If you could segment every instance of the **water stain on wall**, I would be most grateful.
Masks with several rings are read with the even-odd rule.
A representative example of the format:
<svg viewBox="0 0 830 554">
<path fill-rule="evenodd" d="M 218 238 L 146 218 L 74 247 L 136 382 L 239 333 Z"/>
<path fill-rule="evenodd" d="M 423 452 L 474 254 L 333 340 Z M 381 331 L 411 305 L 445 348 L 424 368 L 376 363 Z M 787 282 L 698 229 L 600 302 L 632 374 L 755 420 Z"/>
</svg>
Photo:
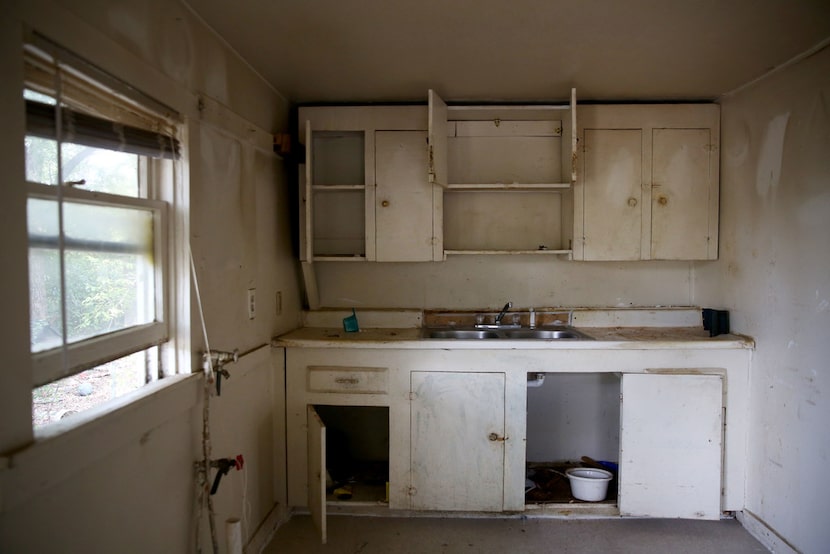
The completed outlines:
<svg viewBox="0 0 830 554">
<path fill-rule="evenodd" d="M 138 3 L 111 6 L 107 13 L 108 23 L 125 42 L 130 45 L 132 50 L 137 50 L 143 59 L 152 59 L 151 49 L 152 41 L 152 35 L 150 27 L 147 23 L 148 18 L 147 5 Z"/>
<path fill-rule="evenodd" d="M 740 122 L 735 124 L 735 128 L 731 132 L 732 136 L 724 141 L 724 163 L 732 167 L 738 167 L 746 163 L 750 151 L 751 143 L 751 134 L 749 126 L 746 120 L 742 119 Z"/>
<path fill-rule="evenodd" d="M 190 83 L 192 79 L 193 65 L 193 52 L 195 47 L 187 19 L 181 14 L 170 15 L 165 13 L 158 22 L 161 38 L 154 42 L 155 57 L 159 62 L 165 73 L 180 82 Z"/>
<path fill-rule="evenodd" d="M 759 154 L 756 181 L 756 190 L 759 196 L 766 197 L 770 190 L 778 187 L 780 180 L 783 161 L 783 153 L 787 127 L 790 117 L 790 112 L 775 116 L 767 125 Z"/>
</svg>

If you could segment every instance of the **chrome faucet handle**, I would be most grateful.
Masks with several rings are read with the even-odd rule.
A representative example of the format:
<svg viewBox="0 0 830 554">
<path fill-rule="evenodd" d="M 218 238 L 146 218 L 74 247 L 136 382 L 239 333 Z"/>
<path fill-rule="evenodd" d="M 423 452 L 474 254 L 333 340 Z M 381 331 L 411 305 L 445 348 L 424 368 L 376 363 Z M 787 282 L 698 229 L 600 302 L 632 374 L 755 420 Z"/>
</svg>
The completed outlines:
<svg viewBox="0 0 830 554">
<path fill-rule="evenodd" d="M 502 309 L 500 313 L 496 316 L 495 321 L 495 325 L 500 325 L 502 320 L 506 313 L 511 307 L 512 309 L 512 302 L 507 302 Z"/>
</svg>

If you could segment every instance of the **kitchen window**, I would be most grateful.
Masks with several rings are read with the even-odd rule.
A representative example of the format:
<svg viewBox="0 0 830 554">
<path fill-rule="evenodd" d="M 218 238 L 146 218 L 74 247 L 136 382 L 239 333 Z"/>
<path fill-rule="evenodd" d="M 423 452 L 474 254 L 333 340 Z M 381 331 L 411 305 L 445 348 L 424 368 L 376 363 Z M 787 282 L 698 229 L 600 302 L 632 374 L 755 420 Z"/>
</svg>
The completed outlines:
<svg viewBox="0 0 830 554">
<path fill-rule="evenodd" d="M 26 124 L 25 144 L 29 256 L 30 329 L 33 376 L 33 423 L 36 428 L 106 402 L 176 371 L 175 355 L 171 355 L 171 267 L 175 265 L 169 206 L 180 180 L 180 149 L 176 113 L 42 37 L 34 35 L 24 51 Z"/>
</svg>

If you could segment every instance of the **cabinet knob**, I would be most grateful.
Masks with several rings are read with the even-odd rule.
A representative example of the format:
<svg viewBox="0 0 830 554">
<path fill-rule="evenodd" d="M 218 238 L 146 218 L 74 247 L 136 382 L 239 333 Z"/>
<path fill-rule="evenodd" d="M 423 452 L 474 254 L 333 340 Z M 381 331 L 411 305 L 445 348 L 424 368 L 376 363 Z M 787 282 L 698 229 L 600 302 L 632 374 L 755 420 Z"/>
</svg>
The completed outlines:
<svg viewBox="0 0 830 554">
<path fill-rule="evenodd" d="M 388 207 L 390 204 L 391 203 L 387 200 L 383 200 L 381 203 L 381 206 L 384 207 Z"/>
<path fill-rule="evenodd" d="M 668 198 L 665 196 L 660 196 L 658 199 L 658 203 L 663 206 L 667 205 L 668 203 Z"/>
<path fill-rule="evenodd" d="M 631 207 L 636 207 L 638 203 L 638 201 L 636 198 L 632 197 L 631 196 L 628 200 L 628 205 Z"/>
</svg>

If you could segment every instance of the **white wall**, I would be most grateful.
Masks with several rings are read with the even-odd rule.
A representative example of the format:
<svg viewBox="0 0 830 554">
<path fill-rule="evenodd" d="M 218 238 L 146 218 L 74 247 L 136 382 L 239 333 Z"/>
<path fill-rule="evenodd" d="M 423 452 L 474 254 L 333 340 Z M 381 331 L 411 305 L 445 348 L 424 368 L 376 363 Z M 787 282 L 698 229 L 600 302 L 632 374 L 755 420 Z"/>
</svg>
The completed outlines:
<svg viewBox="0 0 830 554">
<path fill-rule="evenodd" d="M 598 460 L 619 462 L 620 400 L 620 380 L 617 375 L 605 373 L 581 374 L 559 373 L 549 373 L 541 386 L 527 388 L 527 433 L 526 454 L 528 462 L 577 461 L 584 455 Z"/>
<path fill-rule="evenodd" d="M 6 364 L 0 398 L 0 552 L 182 552 L 195 550 L 195 461 L 201 457 L 202 386 L 200 376 L 169 379 L 138 393 L 117 411 L 79 425 L 66 420 L 67 431 L 52 438 L 33 437 L 31 423 L 31 382 L 28 346 L 28 288 L 23 155 L 22 40 L 24 27 L 30 27 L 184 114 L 189 139 L 190 233 L 211 347 L 248 352 L 298 325 L 300 302 L 290 242 L 289 212 L 283 162 L 270 153 L 270 133 L 287 130 L 288 104 L 181 4 L 164 0 L 93 0 L 77 1 L 25 0 L 5 2 L 0 28 L 0 121 L 0 161 L 4 168 L 0 242 L 5 271 L 0 272 L 0 300 L 5 309 L 0 340 Z M 284 382 L 281 352 L 263 349 L 242 359 L 234 376 L 224 384 L 222 397 L 211 400 L 214 458 L 243 454 L 247 461 L 245 474 L 231 472 L 214 498 L 219 514 L 220 541 L 224 540 L 224 518 L 246 516 L 246 540 L 257 526 L 284 506 L 284 454 L 281 449 Z M 196 368 L 204 343 L 195 302 L 189 340 Z M 245 301 L 248 288 L 257 288 L 257 318 L 248 321 Z M 281 314 L 277 313 L 276 291 L 282 292 Z M 251 507 L 243 514 L 243 498 Z M 207 108 L 199 112 L 199 97 Z"/>
<path fill-rule="evenodd" d="M 696 286 L 701 302 L 730 308 L 732 329 L 754 337 L 757 343 L 751 374 L 751 405 L 746 508 L 799 552 L 825 552 L 830 542 L 827 514 L 830 510 L 830 430 L 830 221 L 830 49 L 826 49 L 729 97 L 722 101 L 720 260 L 697 267 Z"/>
<path fill-rule="evenodd" d="M 315 264 L 321 304 L 327 307 L 395 307 L 441 309 L 499 308 L 509 300 L 517 307 L 616 307 L 670 305 L 688 306 L 693 301 L 692 278 L 692 264 L 688 262 L 575 262 L 544 256 L 498 255 L 463 255 L 449 257 L 446 261 L 435 263 L 353 263 L 331 262 Z"/>
</svg>

